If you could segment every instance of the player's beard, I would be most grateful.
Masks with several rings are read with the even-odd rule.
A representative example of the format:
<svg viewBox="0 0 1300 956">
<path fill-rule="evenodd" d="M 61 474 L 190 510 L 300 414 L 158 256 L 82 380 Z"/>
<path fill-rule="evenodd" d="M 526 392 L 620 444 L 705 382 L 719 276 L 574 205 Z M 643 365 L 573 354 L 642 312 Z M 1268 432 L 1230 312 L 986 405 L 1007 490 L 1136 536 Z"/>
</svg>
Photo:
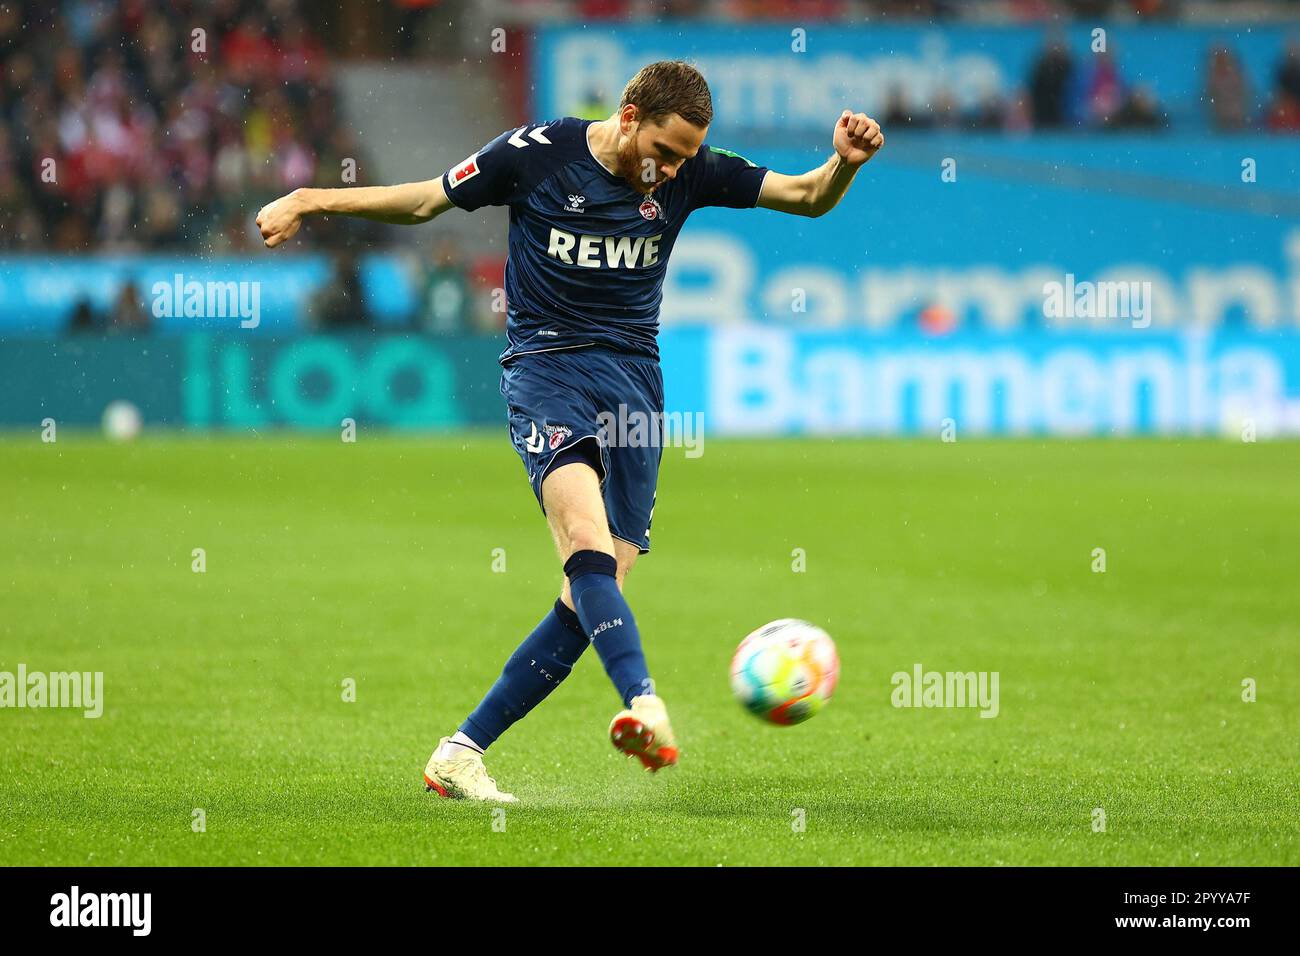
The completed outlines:
<svg viewBox="0 0 1300 956">
<path fill-rule="evenodd" d="M 618 171 L 635 190 L 644 195 L 650 195 L 660 183 L 653 181 L 648 183 L 642 178 L 643 158 L 636 146 L 635 137 L 630 137 L 625 146 L 619 149 L 617 157 Z"/>
</svg>

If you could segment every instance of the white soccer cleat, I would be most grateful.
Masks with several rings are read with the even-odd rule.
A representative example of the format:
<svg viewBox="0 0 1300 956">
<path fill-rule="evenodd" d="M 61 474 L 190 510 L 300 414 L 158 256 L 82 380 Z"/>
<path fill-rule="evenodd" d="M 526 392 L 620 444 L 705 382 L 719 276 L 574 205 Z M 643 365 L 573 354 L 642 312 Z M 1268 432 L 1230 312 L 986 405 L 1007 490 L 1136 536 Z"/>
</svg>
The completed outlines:
<svg viewBox="0 0 1300 956">
<path fill-rule="evenodd" d="M 494 779 L 487 774 L 481 755 L 468 748 L 461 749 L 454 757 L 438 759 L 438 750 L 450 740 L 444 736 L 427 764 L 424 773 L 426 788 L 437 793 L 443 798 L 462 799 L 508 803 L 518 802 L 513 794 L 503 792 L 498 788 Z"/>
<path fill-rule="evenodd" d="M 631 707 L 616 714 L 610 726 L 610 738 L 615 747 L 629 757 L 636 757 L 648 771 L 654 772 L 678 762 L 678 750 L 663 700 L 654 695 L 643 695 L 632 698 Z"/>
</svg>

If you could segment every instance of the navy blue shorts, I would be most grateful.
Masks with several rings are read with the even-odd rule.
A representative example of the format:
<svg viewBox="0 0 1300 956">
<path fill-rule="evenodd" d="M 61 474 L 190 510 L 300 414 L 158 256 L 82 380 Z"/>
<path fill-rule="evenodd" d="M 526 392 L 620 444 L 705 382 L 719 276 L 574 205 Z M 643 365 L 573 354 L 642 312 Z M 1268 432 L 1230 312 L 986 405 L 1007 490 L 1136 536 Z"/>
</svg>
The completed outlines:
<svg viewBox="0 0 1300 956">
<path fill-rule="evenodd" d="M 662 421 L 664 402 L 662 373 L 657 360 L 594 348 L 517 355 L 502 371 L 500 390 L 506 401 L 511 439 L 526 468 L 535 495 L 540 505 L 542 481 L 558 459 L 571 460 L 578 454 L 598 470 L 611 535 L 637 546 L 641 553 L 647 552 L 663 442 L 626 441 L 636 430 L 617 424 L 650 419 Z"/>
</svg>

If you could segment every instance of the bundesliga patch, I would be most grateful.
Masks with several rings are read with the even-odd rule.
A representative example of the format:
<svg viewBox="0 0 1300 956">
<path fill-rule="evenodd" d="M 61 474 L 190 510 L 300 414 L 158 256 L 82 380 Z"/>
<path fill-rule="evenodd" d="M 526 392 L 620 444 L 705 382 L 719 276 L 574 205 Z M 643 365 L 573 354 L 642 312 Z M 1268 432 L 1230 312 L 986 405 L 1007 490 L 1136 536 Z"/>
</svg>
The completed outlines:
<svg viewBox="0 0 1300 956">
<path fill-rule="evenodd" d="M 639 210 L 641 215 L 647 220 L 662 219 L 662 209 L 653 197 L 649 197 L 640 204 Z"/>
<path fill-rule="evenodd" d="M 557 448 L 568 438 L 572 436 L 572 430 L 568 426 L 558 425 L 544 425 L 543 427 L 546 434 L 548 436 L 547 441 L 550 449 L 553 450 Z"/>
<path fill-rule="evenodd" d="M 465 181 L 479 174 L 480 170 L 477 163 L 478 152 L 476 152 L 451 170 L 448 177 L 450 185 L 453 188 Z"/>
</svg>

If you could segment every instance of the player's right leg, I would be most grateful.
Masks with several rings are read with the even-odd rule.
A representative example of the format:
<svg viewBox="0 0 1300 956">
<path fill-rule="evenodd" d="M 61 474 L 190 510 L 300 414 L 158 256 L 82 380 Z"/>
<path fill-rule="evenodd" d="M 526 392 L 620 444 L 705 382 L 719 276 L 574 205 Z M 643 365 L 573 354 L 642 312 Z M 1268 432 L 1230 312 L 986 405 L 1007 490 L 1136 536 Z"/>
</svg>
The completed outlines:
<svg viewBox="0 0 1300 956">
<path fill-rule="evenodd" d="M 611 742 L 626 755 L 637 757 L 647 770 L 655 771 L 678 762 L 678 750 L 664 704 L 656 694 L 649 675 L 635 619 L 619 584 L 640 551 L 637 545 L 611 536 L 598 474 L 586 464 L 576 463 L 553 469 L 542 484 L 543 502 L 564 567 L 566 581 L 560 601 L 575 610 L 617 691 L 623 698 L 625 709 L 616 715 L 610 726 Z"/>
</svg>

